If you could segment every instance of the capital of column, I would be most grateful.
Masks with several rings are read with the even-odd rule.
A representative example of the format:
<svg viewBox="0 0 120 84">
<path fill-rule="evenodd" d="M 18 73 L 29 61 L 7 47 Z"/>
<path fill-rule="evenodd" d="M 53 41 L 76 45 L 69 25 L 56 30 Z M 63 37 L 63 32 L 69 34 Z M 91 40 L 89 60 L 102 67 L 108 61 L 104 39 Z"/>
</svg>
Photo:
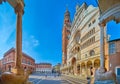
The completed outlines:
<svg viewBox="0 0 120 84">
<path fill-rule="evenodd" d="M 106 24 L 105 22 L 101 22 L 100 24 L 99 22 L 99 26 L 103 28 L 107 25 Z"/>
<path fill-rule="evenodd" d="M 15 13 L 19 15 L 20 14 L 22 14 L 23 16 L 24 12 L 24 7 L 21 3 L 17 3 L 17 4 L 15 8 Z"/>
</svg>

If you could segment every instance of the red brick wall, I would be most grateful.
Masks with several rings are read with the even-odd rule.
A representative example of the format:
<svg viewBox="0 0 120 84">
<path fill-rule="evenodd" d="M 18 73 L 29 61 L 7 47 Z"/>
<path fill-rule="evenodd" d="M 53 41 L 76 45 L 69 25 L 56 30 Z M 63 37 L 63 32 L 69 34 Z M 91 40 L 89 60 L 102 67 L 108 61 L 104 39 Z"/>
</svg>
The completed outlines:
<svg viewBox="0 0 120 84">
<path fill-rule="evenodd" d="M 110 70 L 111 70 L 115 71 L 115 67 L 120 65 L 120 52 L 115 53 L 117 54 L 110 55 L 109 59 L 110 57 L 109 62 L 111 65 Z"/>
<path fill-rule="evenodd" d="M 69 38 L 67 38 L 70 33 L 69 31 L 68 33 L 69 28 L 70 27 L 65 25 L 70 25 L 70 14 L 68 14 L 68 12 L 65 13 L 64 24 L 62 32 L 62 53 L 64 53 L 64 55 L 62 57 L 62 64 L 66 64 L 66 59 L 64 58 L 67 58 L 67 45 L 69 40 L 67 39 Z"/>
<path fill-rule="evenodd" d="M 120 41 L 114 41 L 116 48 L 116 53 L 109 56 L 109 63 L 110 65 L 109 66 L 110 70 L 111 70 L 115 71 L 115 67 L 118 66 L 120 66 Z M 110 66 L 111 65 L 111 68 Z"/>
<path fill-rule="evenodd" d="M 38 68 L 52 68 L 52 65 L 48 64 L 35 64 L 35 67 Z"/>
<path fill-rule="evenodd" d="M 15 67 L 15 50 L 9 50 L 9 53 L 5 54 L 2 61 L 3 61 L 2 68 L 3 71 L 9 71 L 10 69 L 9 68 L 11 65 L 11 69 Z M 31 71 L 31 72 L 35 70 L 35 60 L 23 53 L 22 62 L 22 66 L 24 70 L 26 66 L 27 71 L 28 70 Z M 25 60 L 24 64 L 23 61 L 23 60 Z"/>
</svg>

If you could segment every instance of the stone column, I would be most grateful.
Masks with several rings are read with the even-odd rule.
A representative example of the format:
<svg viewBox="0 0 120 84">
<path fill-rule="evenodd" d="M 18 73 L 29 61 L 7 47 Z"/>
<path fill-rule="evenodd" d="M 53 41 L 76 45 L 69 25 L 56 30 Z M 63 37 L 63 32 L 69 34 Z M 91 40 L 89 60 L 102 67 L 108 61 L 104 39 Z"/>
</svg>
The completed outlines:
<svg viewBox="0 0 120 84">
<path fill-rule="evenodd" d="M 100 68 L 103 69 L 104 69 L 103 72 L 104 72 L 105 68 L 105 64 L 104 51 L 104 26 L 106 25 L 100 24 Z"/>
<path fill-rule="evenodd" d="M 103 22 L 101 25 L 100 23 L 100 69 L 96 70 L 95 75 L 95 77 L 94 84 L 109 84 L 109 83 L 113 84 L 117 84 L 116 80 L 116 76 L 114 72 L 112 71 L 108 71 L 107 73 L 105 66 L 105 59 L 104 54 L 105 56 L 104 52 L 105 54 L 104 45 L 104 28 L 105 26 Z"/>
<path fill-rule="evenodd" d="M 82 74 L 82 67 L 80 63 L 80 77 Z"/>
<path fill-rule="evenodd" d="M 94 69 L 94 60 L 92 60 L 92 66 Z"/>
<path fill-rule="evenodd" d="M 94 64 L 94 60 L 92 60 L 92 67 L 91 71 L 92 71 L 94 77 L 94 71 L 95 67 Z"/>
<path fill-rule="evenodd" d="M 24 11 L 23 7 L 21 3 L 18 3 L 16 7 L 15 8 L 15 12 L 17 16 L 17 20 L 16 33 L 16 44 L 15 57 L 16 61 L 15 59 L 15 69 L 13 71 L 14 73 L 19 74 L 23 74 L 21 63 L 22 63 L 22 16 L 24 12 Z"/>
<path fill-rule="evenodd" d="M 87 62 L 85 62 L 85 76 L 89 75 L 88 74 L 87 66 Z"/>
</svg>

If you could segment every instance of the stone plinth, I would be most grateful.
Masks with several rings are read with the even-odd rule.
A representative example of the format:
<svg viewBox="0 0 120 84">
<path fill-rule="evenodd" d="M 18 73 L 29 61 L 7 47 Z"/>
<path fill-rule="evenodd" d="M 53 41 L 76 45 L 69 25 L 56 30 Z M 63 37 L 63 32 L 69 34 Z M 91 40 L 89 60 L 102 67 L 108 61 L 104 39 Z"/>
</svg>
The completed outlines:
<svg viewBox="0 0 120 84">
<path fill-rule="evenodd" d="M 2 74 L 0 78 L 0 84 L 33 84 L 27 81 L 28 77 L 28 75 L 27 74 L 23 75 L 17 75 L 13 73 L 7 72 L 6 72 Z"/>
<path fill-rule="evenodd" d="M 107 80 L 105 81 L 95 81 L 94 84 L 117 84 L 112 80 Z"/>
<path fill-rule="evenodd" d="M 20 69 L 13 68 L 12 71 L 12 73 L 19 75 L 23 75 L 24 74 L 24 70 Z"/>
<path fill-rule="evenodd" d="M 115 73 L 111 71 L 105 72 L 105 70 L 100 69 L 96 70 L 95 75 L 95 77 L 94 84 L 117 84 L 116 77 Z"/>
</svg>

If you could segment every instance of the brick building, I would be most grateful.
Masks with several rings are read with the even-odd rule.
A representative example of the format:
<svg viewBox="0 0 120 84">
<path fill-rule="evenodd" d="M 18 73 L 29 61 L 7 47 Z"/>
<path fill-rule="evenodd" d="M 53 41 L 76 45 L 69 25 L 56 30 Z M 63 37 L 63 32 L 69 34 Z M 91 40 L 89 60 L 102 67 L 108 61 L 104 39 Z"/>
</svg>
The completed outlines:
<svg viewBox="0 0 120 84">
<path fill-rule="evenodd" d="M 35 64 L 36 70 L 34 71 L 38 72 L 43 73 L 51 73 L 52 71 L 52 64 L 48 63 L 37 63 Z"/>
<path fill-rule="evenodd" d="M 7 51 L 4 55 L 2 61 L 1 59 L 2 63 L 1 65 L 2 71 L 10 71 L 11 71 L 11 70 L 15 65 L 15 48 L 11 48 L 11 49 Z M 31 72 L 35 70 L 35 60 L 31 57 L 24 53 L 22 53 L 23 57 L 22 58 L 22 68 L 30 71 Z"/>
<path fill-rule="evenodd" d="M 67 45 L 69 40 L 70 32 L 71 23 L 70 22 L 70 13 L 67 9 L 64 16 L 64 21 L 62 33 L 62 64 L 64 67 L 67 63 Z"/>
<path fill-rule="evenodd" d="M 120 39 L 117 39 L 109 41 L 109 69 L 115 72 L 116 74 L 116 68 L 119 68 L 119 73 L 120 71 Z"/>
</svg>

